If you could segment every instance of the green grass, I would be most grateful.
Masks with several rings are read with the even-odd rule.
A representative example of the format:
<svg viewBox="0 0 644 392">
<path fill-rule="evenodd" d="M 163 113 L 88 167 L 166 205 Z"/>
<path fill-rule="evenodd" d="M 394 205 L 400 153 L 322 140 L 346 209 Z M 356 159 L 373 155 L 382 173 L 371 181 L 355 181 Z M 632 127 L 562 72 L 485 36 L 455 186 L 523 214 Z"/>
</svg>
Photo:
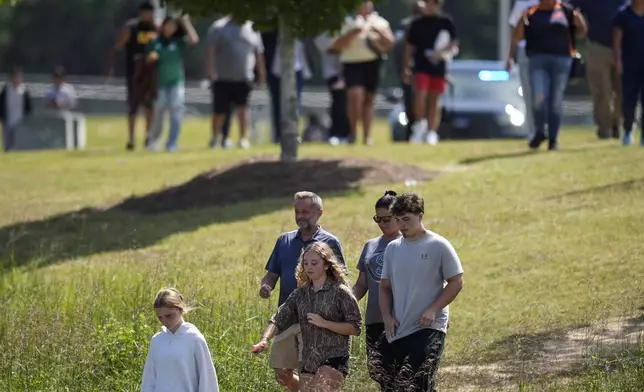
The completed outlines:
<svg viewBox="0 0 644 392">
<path fill-rule="evenodd" d="M 175 154 L 124 151 L 125 121 L 102 118 L 89 120 L 89 149 L 83 152 L 43 152 L 0 155 L 0 266 L 4 272 L 0 281 L 3 315 L 0 319 L 0 391 L 137 391 L 149 338 L 159 328 L 150 305 L 157 290 L 167 284 L 175 285 L 200 308 L 187 317 L 204 332 L 213 354 L 223 391 L 279 391 L 268 368 L 267 356 L 253 357 L 249 351 L 276 306 L 276 299 L 260 300 L 257 294 L 263 268 L 278 234 L 293 227 L 289 198 L 248 202 L 230 206 L 212 206 L 156 215 L 139 215 L 109 208 L 131 195 L 144 195 L 165 186 L 183 184 L 202 171 L 258 155 L 278 155 L 276 146 L 257 146 L 248 151 L 208 151 L 208 124 L 195 118 L 186 125 L 181 142 L 183 150 Z M 525 141 L 444 142 L 435 147 L 388 144 L 385 125 L 378 125 L 375 147 L 302 146 L 299 157 L 360 157 L 385 159 L 445 172 L 435 180 L 407 189 L 404 184 L 386 184 L 322 195 L 326 204 L 322 225 L 340 237 L 353 272 L 364 241 L 379 234 L 371 219 L 374 202 L 385 188 L 419 191 L 426 200 L 426 226 L 452 240 L 465 267 L 465 288 L 454 304 L 443 366 L 469 365 L 480 366 L 500 360 L 527 361 L 535 347 L 524 342 L 617 316 L 639 316 L 644 286 L 644 244 L 641 225 L 644 212 L 644 148 L 622 148 L 615 142 L 597 142 L 591 129 L 570 129 L 563 132 L 561 152 L 525 154 Z M 633 356 L 610 373 L 589 365 L 573 374 L 541 376 L 528 368 L 512 376 L 525 391 L 564 387 L 574 391 L 644 390 L 644 375 Z M 363 338 L 357 338 L 346 391 L 377 391 L 366 372 Z M 464 384 L 477 384 L 471 374 L 441 375 L 442 389 L 462 390 Z"/>
</svg>

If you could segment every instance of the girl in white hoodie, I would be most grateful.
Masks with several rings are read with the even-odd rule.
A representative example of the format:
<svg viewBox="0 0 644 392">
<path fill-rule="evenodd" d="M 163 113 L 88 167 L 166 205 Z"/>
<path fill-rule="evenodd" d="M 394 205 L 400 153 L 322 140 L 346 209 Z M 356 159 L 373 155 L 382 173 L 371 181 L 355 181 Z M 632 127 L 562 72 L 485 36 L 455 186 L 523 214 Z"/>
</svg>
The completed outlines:
<svg viewBox="0 0 644 392">
<path fill-rule="evenodd" d="M 198 329 L 192 324 L 184 321 L 183 315 L 190 310 L 186 304 L 182 295 L 175 288 L 165 288 L 158 292 L 154 304 L 157 317 L 162 325 L 162 330 L 152 337 L 143 373 L 141 392 L 219 392 L 218 382 L 215 368 L 213 364 L 210 352 L 204 337 Z"/>
</svg>

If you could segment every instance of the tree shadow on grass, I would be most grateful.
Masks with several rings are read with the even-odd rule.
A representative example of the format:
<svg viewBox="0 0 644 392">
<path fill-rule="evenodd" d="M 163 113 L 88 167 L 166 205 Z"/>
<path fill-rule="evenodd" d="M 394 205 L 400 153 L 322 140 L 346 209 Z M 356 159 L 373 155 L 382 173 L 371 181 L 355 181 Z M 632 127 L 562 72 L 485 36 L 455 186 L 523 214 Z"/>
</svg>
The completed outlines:
<svg viewBox="0 0 644 392">
<path fill-rule="evenodd" d="M 577 153 L 591 150 L 587 147 L 573 147 L 569 148 L 564 148 L 555 152 L 541 151 L 537 150 L 535 151 L 528 149 L 503 153 L 496 153 L 487 155 L 471 157 L 463 159 L 458 163 L 464 165 L 472 165 L 487 161 L 518 158 L 535 155 L 539 155 L 539 153 L 553 153 L 557 154 L 566 153 Z M 608 145 L 595 147 L 591 149 L 606 148 L 613 148 L 616 146 Z"/>
<path fill-rule="evenodd" d="M 294 193 L 301 190 L 310 190 L 324 196 L 347 194 L 367 185 L 396 183 L 408 178 L 423 181 L 432 179 L 436 174 L 410 165 L 395 165 L 385 161 L 352 159 L 334 160 L 305 160 L 294 163 L 283 163 L 263 158 L 258 158 L 235 165 L 203 173 L 185 183 L 140 196 L 133 196 L 113 206 L 105 208 L 90 207 L 53 216 L 37 221 L 21 222 L 0 228 L 0 273 L 10 268 L 26 266 L 41 267 L 65 260 L 106 252 L 148 247 L 173 234 L 192 231 L 213 224 L 239 221 L 290 207 Z"/>
<path fill-rule="evenodd" d="M 644 190 L 644 178 L 636 179 L 612 183 L 606 185 L 596 186 L 574 191 L 567 192 L 565 193 L 547 198 L 549 200 L 553 200 L 562 199 L 568 197 L 582 196 L 610 192 L 626 192 L 636 190 Z"/>
</svg>

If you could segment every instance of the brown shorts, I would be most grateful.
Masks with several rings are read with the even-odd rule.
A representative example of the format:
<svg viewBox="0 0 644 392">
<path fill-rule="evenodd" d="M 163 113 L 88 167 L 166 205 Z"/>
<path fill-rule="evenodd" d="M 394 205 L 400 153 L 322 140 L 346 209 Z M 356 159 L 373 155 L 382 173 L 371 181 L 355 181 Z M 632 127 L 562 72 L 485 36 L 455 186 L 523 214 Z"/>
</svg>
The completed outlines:
<svg viewBox="0 0 644 392">
<path fill-rule="evenodd" d="M 130 114 L 136 114 L 140 106 L 148 109 L 152 109 L 157 97 L 158 87 L 156 82 L 157 78 L 157 71 L 156 64 L 149 64 L 142 58 L 135 60 L 135 71 L 133 75 L 127 78 L 127 100 Z"/>
<path fill-rule="evenodd" d="M 300 365 L 302 348 L 302 341 L 301 330 L 299 324 L 295 324 L 287 329 L 283 332 L 275 336 L 271 347 L 269 363 L 271 368 L 276 369 L 299 369 Z"/>
</svg>

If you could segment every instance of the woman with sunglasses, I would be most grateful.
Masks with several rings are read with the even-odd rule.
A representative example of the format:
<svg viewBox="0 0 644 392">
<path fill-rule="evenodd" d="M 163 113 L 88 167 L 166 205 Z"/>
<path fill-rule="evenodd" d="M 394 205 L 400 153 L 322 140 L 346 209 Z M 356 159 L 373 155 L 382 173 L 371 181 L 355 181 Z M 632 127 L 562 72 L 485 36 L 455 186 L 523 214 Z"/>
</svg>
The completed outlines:
<svg viewBox="0 0 644 392">
<path fill-rule="evenodd" d="M 370 375 L 372 379 L 382 385 L 381 356 L 383 344 L 387 344 L 386 339 L 381 339 L 384 334 L 384 325 L 379 306 L 379 286 L 384 257 L 384 251 L 389 243 L 400 236 L 397 224 L 388 210 L 396 198 L 396 192 L 389 190 L 375 203 L 375 214 L 373 218 L 383 234 L 367 241 L 361 254 L 357 267 L 360 272 L 353 289 L 355 297 L 360 300 L 368 293 L 367 309 L 365 316 L 367 352 L 367 363 Z"/>
</svg>

